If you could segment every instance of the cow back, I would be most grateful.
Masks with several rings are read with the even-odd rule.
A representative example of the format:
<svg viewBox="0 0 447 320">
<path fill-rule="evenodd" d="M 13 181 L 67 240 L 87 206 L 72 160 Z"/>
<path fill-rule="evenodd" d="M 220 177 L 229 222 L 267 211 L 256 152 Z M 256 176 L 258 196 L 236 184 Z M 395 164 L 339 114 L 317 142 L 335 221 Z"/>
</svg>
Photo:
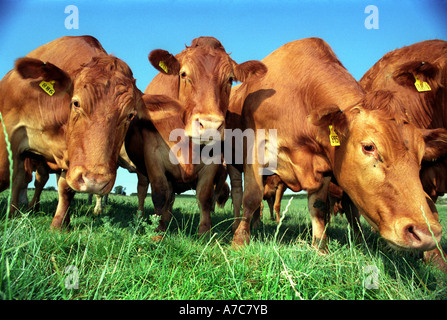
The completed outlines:
<svg viewBox="0 0 447 320">
<path fill-rule="evenodd" d="M 89 62 L 93 56 L 108 55 L 97 39 L 90 36 L 75 37 L 69 36 L 64 36 L 66 37 L 59 38 L 39 47 L 28 54 L 27 57 L 39 59 L 45 62 L 48 61 L 54 64 L 66 72 L 71 75 L 83 65 Z"/>
</svg>

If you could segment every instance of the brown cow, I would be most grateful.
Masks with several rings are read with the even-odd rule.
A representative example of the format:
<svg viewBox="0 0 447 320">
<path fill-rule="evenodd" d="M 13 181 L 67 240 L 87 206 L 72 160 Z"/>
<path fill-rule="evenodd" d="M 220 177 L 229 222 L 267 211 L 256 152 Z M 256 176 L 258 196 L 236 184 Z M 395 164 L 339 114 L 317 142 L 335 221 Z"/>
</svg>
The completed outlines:
<svg viewBox="0 0 447 320">
<path fill-rule="evenodd" d="M 385 90 L 391 90 L 402 102 L 402 112 L 406 114 L 415 125 L 420 128 L 447 128 L 447 41 L 439 40 L 428 40 L 395 50 L 386 54 L 372 67 L 367 71 L 360 81 L 366 91 Z M 444 193 L 447 187 L 445 172 L 447 168 L 444 164 L 446 159 L 442 159 L 437 162 L 428 161 L 422 163 L 421 177 L 425 191 L 436 201 L 438 194 Z M 429 86 L 427 91 L 418 91 L 416 84 L 418 82 L 422 85 L 426 82 Z"/>
<path fill-rule="evenodd" d="M 118 155 L 130 122 L 137 111 L 143 116 L 149 116 L 151 102 L 166 101 L 167 97 L 144 97 L 150 107 L 145 106 L 141 98 L 142 93 L 137 88 L 131 70 L 123 61 L 106 53 L 97 39 L 89 36 L 59 38 L 34 50 L 25 57 L 17 60 L 14 69 L 7 73 L 0 83 L 0 108 L 11 144 L 13 156 L 12 212 L 18 205 L 18 194 L 25 184 L 24 160 L 27 156 L 36 157 L 48 164 L 51 169 L 61 171 L 61 176 L 58 182 L 59 201 L 52 225 L 55 229 L 69 224 L 68 207 L 76 191 L 103 194 L 108 193 L 113 186 L 116 175 Z M 6 189 L 9 184 L 8 154 L 2 129 L 0 136 L 0 190 Z"/>
<path fill-rule="evenodd" d="M 405 114 L 416 127 L 424 129 L 447 128 L 447 41 L 439 40 L 427 40 L 394 50 L 386 54 L 372 67 L 366 72 L 359 82 L 368 92 L 379 90 L 391 90 L 395 97 L 401 101 L 400 112 Z M 422 168 L 420 174 L 423 188 L 430 197 L 434 201 L 447 190 L 447 159 L 443 157 L 436 161 L 430 158 L 422 162 Z M 447 262 L 439 266 L 447 272 Z M 425 254 L 431 257 L 434 252 Z M 434 253 L 439 256 L 439 252 Z"/>
<path fill-rule="evenodd" d="M 447 151 L 447 133 L 444 129 L 430 130 L 420 130 L 410 123 L 395 110 L 399 101 L 392 93 L 383 91 L 368 95 L 342 65 L 328 45 L 322 39 L 310 38 L 289 43 L 278 49 L 262 60 L 269 71 L 261 80 L 243 84 L 232 93 L 229 111 L 235 118 L 239 114 L 242 118 L 243 129 L 252 129 L 257 135 L 260 129 L 277 129 L 277 159 L 275 172 L 292 191 L 308 190 L 314 240 L 325 238 L 325 213 L 312 204 L 327 198 L 328 174 L 332 172 L 339 184 L 348 194 L 370 224 L 395 248 L 426 250 L 433 249 L 441 237 L 441 226 L 434 216 L 426 200 L 419 177 L 420 164 L 423 159 L 436 158 Z M 243 216 L 234 236 L 233 244 L 237 246 L 250 242 L 250 222 L 262 199 L 263 191 L 261 168 L 256 145 L 254 149 L 254 160 L 252 164 L 245 161 L 243 169 L 244 173 Z M 269 134 L 259 146 L 267 145 L 271 151 L 275 141 L 270 141 Z M 339 145 L 330 145 L 338 141 Z"/>
<path fill-rule="evenodd" d="M 192 160 L 198 149 L 192 145 L 202 148 L 209 147 L 203 145 L 209 142 L 205 137 L 210 134 L 220 143 L 225 127 L 225 115 L 228 107 L 232 81 L 245 81 L 255 76 L 260 76 L 266 73 L 265 65 L 257 61 L 249 61 L 239 64 L 231 59 L 220 42 L 213 37 L 201 37 L 193 40 L 191 45 L 175 56 L 164 50 L 154 50 L 149 55 L 150 62 L 160 72 L 146 88 L 145 93 L 163 94 L 179 100 L 182 106 L 176 114 L 172 114 L 168 121 L 144 121 L 137 119 L 133 121 L 126 139 L 126 149 L 137 170 L 150 181 L 155 213 L 162 216 L 159 229 L 165 229 L 170 217 L 170 208 L 174 199 L 175 190 L 183 191 L 195 187 L 201 215 L 199 234 L 209 231 L 211 227 L 210 212 L 213 205 L 213 188 L 216 172 L 221 164 L 220 154 L 214 155 L 217 159 L 208 164 Z M 174 155 L 179 157 L 177 161 L 170 159 L 170 149 L 183 143 L 190 152 L 189 158 L 183 151 L 180 156 L 174 151 Z M 181 132 L 173 139 L 181 138 L 181 142 L 171 141 L 170 136 L 175 128 Z M 138 182 L 144 196 L 144 188 L 147 182 Z"/>
</svg>

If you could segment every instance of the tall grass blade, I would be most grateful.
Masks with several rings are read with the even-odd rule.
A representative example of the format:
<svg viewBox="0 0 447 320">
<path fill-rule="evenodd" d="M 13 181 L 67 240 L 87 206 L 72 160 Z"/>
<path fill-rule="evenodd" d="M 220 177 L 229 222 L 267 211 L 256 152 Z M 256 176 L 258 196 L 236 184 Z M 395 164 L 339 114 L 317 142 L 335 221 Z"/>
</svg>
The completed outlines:
<svg viewBox="0 0 447 320">
<path fill-rule="evenodd" d="M 421 209 L 423 216 L 428 227 L 430 233 L 432 237 L 436 244 L 437 248 L 439 251 L 443 260 L 447 263 L 447 260 L 445 256 L 444 255 L 442 248 L 441 248 L 439 243 L 436 239 L 433 232 L 432 231 L 429 223 L 422 205 L 421 204 Z"/>
</svg>

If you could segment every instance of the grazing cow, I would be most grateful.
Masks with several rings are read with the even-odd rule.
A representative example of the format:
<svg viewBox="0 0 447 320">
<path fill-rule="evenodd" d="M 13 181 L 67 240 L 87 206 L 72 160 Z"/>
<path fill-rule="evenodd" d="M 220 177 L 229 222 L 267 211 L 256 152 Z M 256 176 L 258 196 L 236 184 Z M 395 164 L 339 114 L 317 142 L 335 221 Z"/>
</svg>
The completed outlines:
<svg viewBox="0 0 447 320">
<path fill-rule="evenodd" d="M 150 182 L 155 213 L 162 216 L 159 229 L 164 230 L 170 218 L 170 209 L 174 200 L 174 192 L 181 192 L 195 187 L 201 215 L 199 235 L 211 229 L 210 211 L 213 206 L 213 194 L 216 172 L 221 165 L 220 153 L 212 156 L 217 160 L 206 164 L 202 161 L 192 161 L 198 148 L 202 151 L 215 143 L 220 143 L 225 128 L 225 115 L 228 107 L 232 81 L 245 81 L 266 73 L 265 65 L 257 61 L 249 61 L 239 64 L 232 60 L 218 40 L 211 37 L 200 37 L 192 41 L 191 45 L 175 56 L 164 50 L 154 50 L 149 55 L 150 62 L 160 72 L 146 88 L 145 93 L 163 94 L 179 100 L 182 105 L 176 114 L 172 112 L 168 121 L 144 121 L 140 119 L 133 120 L 126 139 L 126 150 L 140 173 L 150 181 L 139 182 L 140 194 L 145 195 L 144 187 Z M 183 143 L 189 151 L 189 156 L 184 152 L 174 153 L 178 158 L 175 162 L 170 157 L 170 149 Z M 183 129 L 174 139 L 182 138 L 180 142 L 170 141 L 170 134 L 176 129 Z M 208 141 L 211 134 L 213 141 Z"/>
<path fill-rule="evenodd" d="M 160 106 L 159 101 L 166 101 L 166 97 L 145 97 L 146 106 L 141 97 L 142 93 L 137 88 L 130 68 L 120 59 L 107 54 L 97 39 L 90 36 L 70 37 L 66 36 L 55 40 L 36 49 L 23 58 L 17 59 L 14 69 L 7 73 L 0 83 L 0 111 L 3 116 L 13 156 L 12 211 L 18 206 L 18 194 L 26 184 L 24 165 L 24 158 L 31 157 L 44 161 L 51 169 L 62 173 L 58 183 L 59 202 L 51 227 L 58 228 L 69 224 L 68 207 L 76 191 L 100 194 L 106 194 L 112 189 L 115 180 L 119 153 L 130 122 L 137 112 L 143 117 L 150 117 L 152 106 Z M 0 190 L 5 190 L 9 184 L 9 162 L 3 129 L 0 134 Z"/>
<path fill-rule="evenodd" d="M 447 128 L 447 41 L 439 40 L 428 40 L 395 50 L 386 54 L 372 67 L 366 72 L 359 82 L 366 91 L 387 90 L 393 91 L 395 95 L 402 101 L 401 109 L 418 128 Z M 447 187 L 444 173 L 447 169 L 445 165 L 445 157 L 436 162 L 428 161 L 422 164 L 421 176 L 425 190 L 435 202 L 438 194 L 443 194 Z"/>
<path fill-rule="evenodd" d="M 324 240 L 325 212 L 319 209 L 319 203 L 326 199 L 330 174 L 334 175 L 339 185 L 350 197 L 369 223 L 394 247 L 404 249 L 431 250 L 441 238 L 441 227 L 427 202 L 419 177 L 419 171 L 422 160 L 437 158 L 447 151 L 447 131 L 442 129 L 430 130 L 419 130 L 396 110 L 400 101 L 391 92 L 382 91 L 367 95 L 363 89 L 341 64 L 329 46 L 322 39 L 310 38 L 287 43 L 262 60 L 269 72 L 260 80 L 242 84 L 232 94 L 228 114 L 235 118 L 239 115 L 244 130 L 251 129 L 258 135 L 259 129 L 265 129 L 263 143 L 258 143 L 253 147 L 253 163 L 244 161 L 243 169 L 244 175 L 243 216 L 234 235 L 233 244 L 239 246 L 248 243 L 250 238 L 250 223 L 254 212 L 258 210 L 263 194 L 262 172 L 263 162 L 257 159 L 257 148 L 267 146 L 270 151 L 276 146 L 277 154 L 276 169 L 272 170 L 293 191 L 307 190 L 313 230 L 313 241 Z M 276 139 L 272 139 L 265 132 L 272 128 L 277 130 Z M 225 159 L 228 167 L 230 162 Z"/>
<path fill-rule="evenodd" d="M 447 128 L 447 41 L 439 40 L 427 40 L 394 50 L 386 54 L 366 72 L 359 82 L 368 93 L 379 90 L 390 90 L 400 102 L 400 112 L 406 115 L 411 123 L 417 127 L 423 129 Z M 445 156 L 437 160 L 428 158 L 427 161 L 423 161 L 420 175 L 423 188 L 435 203 L 437 197 L 447 191 L 447 162 Z M 443 264 L 439 266 L 447 272 L 447 263 L 437 259 Z M 440 255 L 439 251 L 435 252 L 427 252 L 425 256 Z"/>
</svg>

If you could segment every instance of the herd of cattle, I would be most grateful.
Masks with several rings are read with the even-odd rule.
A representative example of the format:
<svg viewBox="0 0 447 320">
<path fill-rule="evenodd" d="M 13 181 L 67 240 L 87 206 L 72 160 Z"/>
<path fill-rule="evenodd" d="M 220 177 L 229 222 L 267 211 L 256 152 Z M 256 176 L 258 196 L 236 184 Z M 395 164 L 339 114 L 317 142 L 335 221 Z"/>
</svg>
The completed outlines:
<svg viewBox="0 0 447 320">
<path fill-rule="evenodd" d="M 263 197 L 275 203 L 276 212 L 284 190 L 307 191 L 313 234 L 313 243 L 323 249 L 329 208 L 344 210 L 356 231 L 359 214 L 395 249 L 420 251 L 447 273 L 446 255 L 439 246 L 442 230 L 434 202 L 447 189 L 447 42 L 440 40 L 424 41 L 387 53 L 358 82 L 346 70 L 326 42 L 317 38 L 308 38 L 287 43 L 260 61 L 234 62 L 217 38 L 199 37 L 176 56 L 164 50 L 154 50 L 149 55 L 150 62 L 159 72 L 143 93 L 137 88 L 132 72 L 126 63 L 106 52 L 97 39 L 89 36 L 59 38 L 36 49 L 15 62 L 15 67 L 0 81 L 0 108 L 7 136 L 0 132 L 0 192 L 11 184 L 7 142 L 9 138 L 13 162 L 11 194 L 11 212 L 16 214 L 21 193 L 27 186 L 31 172 L 36 171 L 36 182 L 41 181 L 42 188 L 49 173 L 58 173 L 58 205 L 51 226 L 56 229 L 69 225 L 69 205 L 76 191 L 104 195 L 110 192 L 114 184 L 118 166 L 123 166 L 138 175 L 139 210 L 143 209 L 149 182 L 155 213 L 161 216 L 159 229 L 164 230 L 169 221 L 175 194 L 195 188 L 200 212 L 199 234 L 209 231 L 216 194 L 224 190 L 227 171 L 231 181 L 231 194 L 235 216 L 233 245 L 242 246 L 250 242 L 250 225 L 258 220 Z M 260 176 L 264 161 L 246 161 L 248 150 L 243 137 L 231 145 L 244 145 L 244 160 L 241 164 L 228 158 L 222 163 L 191 162 L 197 141 L 210 130 L 218 133 L 223 144 L 225 129 L 258 130 L 276 129 L 277 160 L 274 175 Z M 188 154 L 175 154 L 179 161 L 172 162 L 172 146 L 185 142 Z M 185 136 L 170 142 L 170 132 L 181 128 Z M 270 143 L 268 135 L 263 138 L 265 146 Z"/>
</svg>

